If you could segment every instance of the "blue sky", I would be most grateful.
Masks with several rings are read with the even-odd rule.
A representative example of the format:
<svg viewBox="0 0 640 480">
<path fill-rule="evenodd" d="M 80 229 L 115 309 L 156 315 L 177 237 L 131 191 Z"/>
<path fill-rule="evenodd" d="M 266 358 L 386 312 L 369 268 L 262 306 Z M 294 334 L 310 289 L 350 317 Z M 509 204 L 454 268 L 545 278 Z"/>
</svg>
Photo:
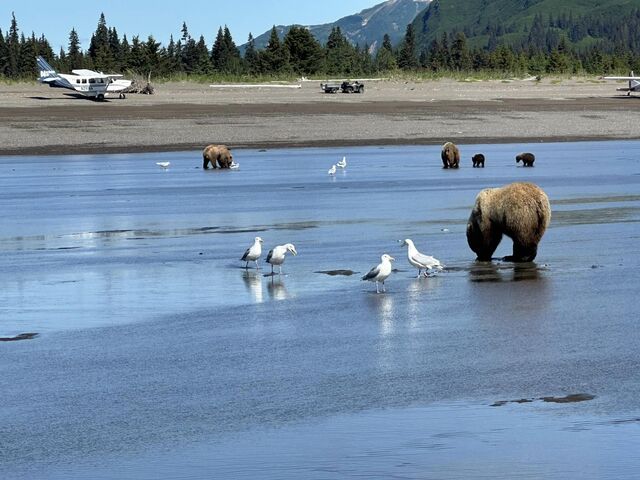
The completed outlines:
<svg viewBox="0 0 640 480">
<path fill-rule="evenodd" d="M 127 0 L 83 1 L 78 2 L 59 0 L 0 0 L 0 27 L 5 35 L 11 23 L 11 12 L 15 12 L 20 32 L 28 36 L 34 31 L 38 37 L 43 33 L 51 44 L 55 52 L 59 52 L 61 46 L 67 49 L 69 32 L 75 27 L 85 50 L 97 25 L 100 13 L 104 12 L 108 27 L 115 27 L 121 37 L 126 33 L 129 41 L 133 35 L 139 35 L 142 40 L 151 35 L 166 46 L 170 34 L 179 39 L 182 22 L 186 22 L 190 33 L 194 38 L 204 35 L 208 45 L 212 44 L 219 26 L 227 24 L 237 45 L 244 44 L 250 31 L 255 37 L 271 28 L 275 24 L 316 24 L 330 22 L 378 4 L 384 0 L 280 0 L 276 1 L 246 0 L 163 0 L 149 1 Z"/>
</svg>

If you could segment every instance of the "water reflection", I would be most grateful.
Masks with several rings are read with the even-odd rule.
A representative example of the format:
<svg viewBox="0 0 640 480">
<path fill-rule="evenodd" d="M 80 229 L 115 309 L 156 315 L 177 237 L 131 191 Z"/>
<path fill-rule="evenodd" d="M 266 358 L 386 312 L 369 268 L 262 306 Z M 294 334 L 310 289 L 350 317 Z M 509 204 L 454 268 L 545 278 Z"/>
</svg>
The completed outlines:
<svg viewBox="0 0 640 480">
<path fill-rule="evenodd" d="M 394 300 L 392 295 L 386 294 L 370 294 L 368 297 L 368 302 L 372 310 L 375 312 L 379 319 L 380 331 L 381 336 L 387 336 L 393 334 L 395 329 L 394 322 Z"/>
<path fill-rule="evenodd" d="M 499 263 L 483 261 L 477 261 L 470 266 L 469 270 L 470 280 L 477 283 L 486 282 L 505 282 L 532 281 L 539 280 L 541 268 L 535 262 L 515 263 Z"/>
<path fill-rule="evenodd" d="M 261 303 L 265 300 L 263 298 L 262 279 L 262 275 L 257 271 L 246 270 L 242 272 L 242 279 L 246 287 L 252 298 L 255 303 Z"/>
<path fill-rule="evenodd" d="M 283 300 L 287 300 L 290 296 L 280 275 L 272 275 L 268 281 L 267 286 L 267 290 L 271 299 L 278 301 Z"/>
</svg>

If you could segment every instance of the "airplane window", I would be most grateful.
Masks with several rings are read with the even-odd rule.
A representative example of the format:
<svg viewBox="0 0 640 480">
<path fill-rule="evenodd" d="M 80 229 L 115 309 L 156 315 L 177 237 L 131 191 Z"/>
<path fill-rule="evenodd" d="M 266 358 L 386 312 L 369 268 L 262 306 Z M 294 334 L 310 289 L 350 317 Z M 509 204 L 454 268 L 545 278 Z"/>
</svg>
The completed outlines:
<svg viewBox="0 0 640 480">
<path fill-rule="evenodd" d="M 87 83 L 87 80 L 86 79 L 82 79 L 82 83 L 85 84 Z"/>
<path fill-rule="evenodd" d="M 76 83 L 80 84 L 81 83 L 80 79 L 76 79 Z"/>
<path fill-rule="evenodd" d="M 89 83 L 96 83 L 96 80 L 94 78 L 90 78 L 89 81 Z"/>
</svg>

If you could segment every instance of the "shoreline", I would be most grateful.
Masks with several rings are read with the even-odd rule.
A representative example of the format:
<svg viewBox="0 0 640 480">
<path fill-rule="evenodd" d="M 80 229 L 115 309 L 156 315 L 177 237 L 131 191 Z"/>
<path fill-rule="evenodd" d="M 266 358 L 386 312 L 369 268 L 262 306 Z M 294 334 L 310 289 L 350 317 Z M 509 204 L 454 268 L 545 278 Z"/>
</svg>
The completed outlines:
<svg viewBox="0 0 640 480">
<path fill-rule="evenodd" d="M 129 95 L 125 101 L 114 98 L 99 103 L 76 96 L 66 91 L 36 84 L 0 85 L 0 156 L 37 155 L 143 153 L 200 150 L 210 143 L 225 144 L 232 148 L 257 148 L 343 147 L 373 145 L 438 145 L 450 140 L 458 144 L 566 142 L 640 139 L 640 97 L 615 94 L 616 83 L 606 82 L 585 82 L 581 80 L 513 81 L 457 82 L 450 79 L 417 83 L 389 81 L 368 83 L 364 94 L 323 94 L 315 84 L 307 83 L 295 91 L 211 88 L 199 84 L 181 83 L 160 85 L 155 96 Z"/>
</svg>

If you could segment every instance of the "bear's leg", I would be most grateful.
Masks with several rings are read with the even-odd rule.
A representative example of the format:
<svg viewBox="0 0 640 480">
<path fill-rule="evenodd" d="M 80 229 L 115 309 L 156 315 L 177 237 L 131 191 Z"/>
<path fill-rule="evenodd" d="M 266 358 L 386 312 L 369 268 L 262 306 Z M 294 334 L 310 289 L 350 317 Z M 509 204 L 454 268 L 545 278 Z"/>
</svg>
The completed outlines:
<svg viewBox="0 0 640 480">
<path fill-rule="evenodd" d="M 497 248 L 502 238 L 502 231 L 493 228 L 488 232 L 483 232 L 478 224 L 474 222 L 467 230 L 467 238 L 469 246 L 476 254 L 479 261 L 491 261 L 493 254 Z"/>
<path fill-rule="evenodd" d="M 537 245 L 524 245 L 514 240 L 513 245 L 513 254 L 510 256 L 504 257 L 504 261 L 519 262 L 529 262 L 533 261 L 536 257 L 537 253 Z"/>
</svg>

